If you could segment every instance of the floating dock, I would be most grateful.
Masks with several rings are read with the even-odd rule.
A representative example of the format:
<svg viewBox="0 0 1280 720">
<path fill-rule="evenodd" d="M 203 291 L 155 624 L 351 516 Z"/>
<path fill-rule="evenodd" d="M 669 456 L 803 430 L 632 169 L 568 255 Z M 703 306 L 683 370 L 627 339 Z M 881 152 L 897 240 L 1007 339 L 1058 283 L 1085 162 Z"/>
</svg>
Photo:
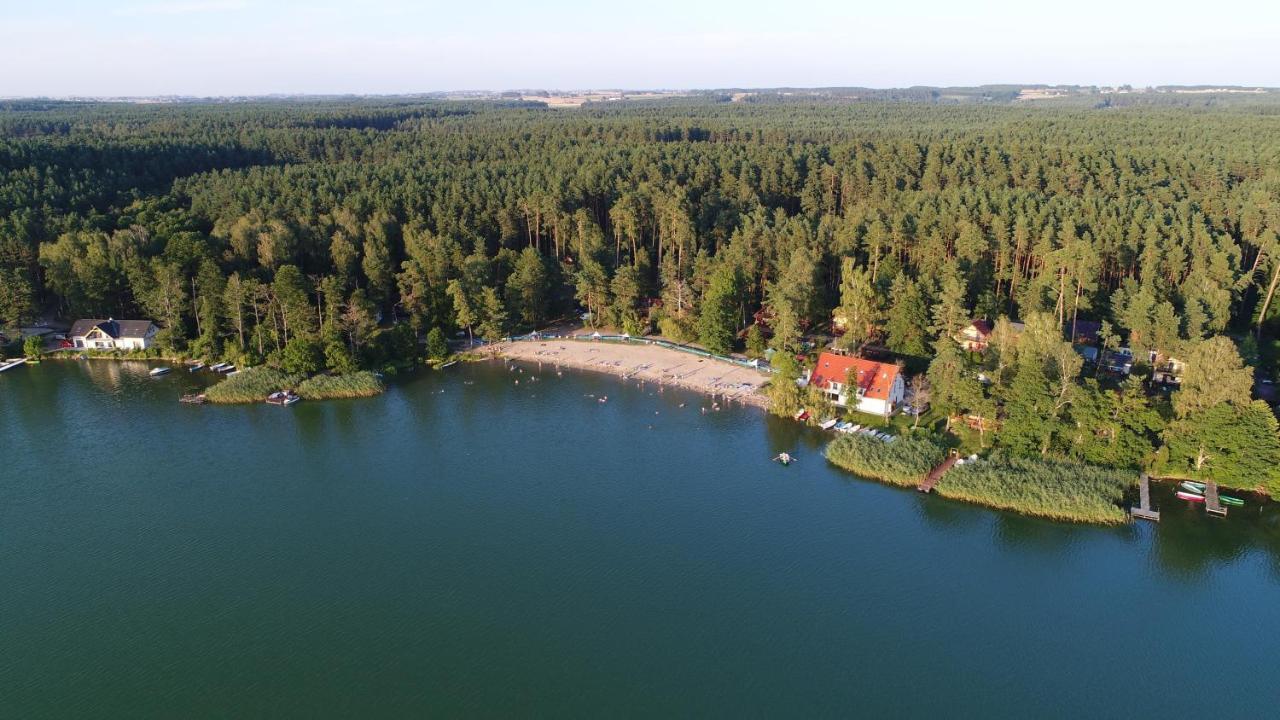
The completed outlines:
<svg viewBox="0 0 1280 720">
<path fill-rule="evenodd" d="M 1227 517 L 1227 509 L 1221 504 L 1219 496 L 1217 484 L 1211 481 L 1206 483 L 1205 491 L 1206 511 L 1208 514 L 1220 517 Z"/>
<path fill-rule="evenodd" d="M 18 358 L 16 359 L 10 359 L 0 360 L 0 372 L 4 372 L 27 362 L 26 358 Z"/>
</svg>

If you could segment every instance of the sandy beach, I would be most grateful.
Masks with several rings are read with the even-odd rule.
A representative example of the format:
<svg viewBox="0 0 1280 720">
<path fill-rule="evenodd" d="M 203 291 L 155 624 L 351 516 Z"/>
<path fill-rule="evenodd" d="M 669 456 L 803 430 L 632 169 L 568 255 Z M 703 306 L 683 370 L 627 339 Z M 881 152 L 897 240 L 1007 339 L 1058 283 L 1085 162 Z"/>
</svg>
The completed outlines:
<svg viewBox="0 0 1280 720">
<path fill-rule="evenodd" d="M 770 379 L 767 373 L 722 361 L 656 346 L 643 344 L 549 338 L 550 339 L 506 342 L 494 349 L 497 354 L 510 360 L 525 361 L 610 373 L 626 379 L 676 386 L 710 395 L 728 401 L 734 401 L 767 408 L 767 398 L 758 390 Z"/>
</svg>

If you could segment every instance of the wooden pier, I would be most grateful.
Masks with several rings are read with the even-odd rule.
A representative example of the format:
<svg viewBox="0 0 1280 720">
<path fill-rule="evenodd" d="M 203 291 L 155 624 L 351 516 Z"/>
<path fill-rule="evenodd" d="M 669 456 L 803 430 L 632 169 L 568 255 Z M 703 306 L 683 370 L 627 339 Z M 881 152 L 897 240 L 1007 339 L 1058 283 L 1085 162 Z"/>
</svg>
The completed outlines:
<svg viewBox="0 0 1280 720">
<path fill-rule="evenodd" d="M 949 469 L 953 466 L 958 459 L 958 455 L 953 454 L 948 457 L 938 466 L 931 471 L 917 487 L 918 491 L 924 493 L 930 493 Z"/>
<path fill-rule="evenodd" d="M 1219 496 L 1217 483 L 1210 481 L 1206 483 L 1205 492 L 1205 507 L 1208 514 L 1220 517 L 1226 517 L 1227 513 L 1227 509 L 1221 504 Z"/>
<path fill-rule="evenodd" d="M 1158 522 L 1160 518 L 1160 513 L 1151 509 L 1150 499 L 1149 478 L 1148 473 L 1142 473 L 1140 477 L 1140 502 L 1138 507 L 1130 507 L 1130 513 L 1132 517 Z"/>
</svg>

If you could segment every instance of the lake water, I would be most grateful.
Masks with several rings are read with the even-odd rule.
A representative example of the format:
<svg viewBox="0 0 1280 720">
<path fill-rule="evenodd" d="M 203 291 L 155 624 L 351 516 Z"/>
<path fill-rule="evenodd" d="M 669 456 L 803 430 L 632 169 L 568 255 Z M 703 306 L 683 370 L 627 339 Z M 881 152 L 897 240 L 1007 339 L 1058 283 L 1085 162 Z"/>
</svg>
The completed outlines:
<svg viewBox="0 0 1280 720">
<path fill-rule="evenodd" d="M 1102 717 L 1271 716 L 1280 698 L 1280 508 L 1247 509 L 1214 521 L 1160 493 L 1164 522 L 1113 528 L 1067 526 L 994 512 L 856 479 L 827 465 L 819 453 L 825 436 L 741 407 L 701 414 L 701 397 L 599 375 L 474 364 L 397 380 L 382 398 L 292 406 L 192 407 L 174 402 L 193 377 L 182 371 L 152 380 L 145 364 L 48 361 L 0 375 L 0 717 L 471 716 L 845 716 Z M 790 468 L 768 461 L 781 449 L 800 456 Z"/>
</svg>

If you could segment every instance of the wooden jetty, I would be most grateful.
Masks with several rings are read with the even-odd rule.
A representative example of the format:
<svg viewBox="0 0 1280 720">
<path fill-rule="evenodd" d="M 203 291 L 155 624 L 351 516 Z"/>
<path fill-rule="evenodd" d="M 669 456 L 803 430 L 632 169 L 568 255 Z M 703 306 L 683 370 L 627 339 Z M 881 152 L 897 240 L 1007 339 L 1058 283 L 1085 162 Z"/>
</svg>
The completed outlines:
<svg viewBox="0 0 1280 720">
<path fill-rule="evenodd" d="M 1150 481 L 1147 473 L 1142 473 L 1140 477 L 1140 500 L 1139 507 L 1130 507 L 1130 513 L 1132 517 L 1158 522 L 1160 518 L 1160 512 L 1151 509 L 1150 498 Z"/>
<path fill-rule="evenodd" d="M 930 493 L 949 469 L 955 464 L 958 459 L 958 455 L 953 452 L 939 465 L 933 469 L 917 487 L 918 491 L 924 493 Z"/>
<path fill-rule="evenodd" d="M 1219 496 L 1217 484 L 1211 481 L 1206 483 L 1205 492 L 1205 507 L 1208 514 L 1220 517 L 1227 517 L 1227 509 L 1221 504 Z"/>
</svg>

